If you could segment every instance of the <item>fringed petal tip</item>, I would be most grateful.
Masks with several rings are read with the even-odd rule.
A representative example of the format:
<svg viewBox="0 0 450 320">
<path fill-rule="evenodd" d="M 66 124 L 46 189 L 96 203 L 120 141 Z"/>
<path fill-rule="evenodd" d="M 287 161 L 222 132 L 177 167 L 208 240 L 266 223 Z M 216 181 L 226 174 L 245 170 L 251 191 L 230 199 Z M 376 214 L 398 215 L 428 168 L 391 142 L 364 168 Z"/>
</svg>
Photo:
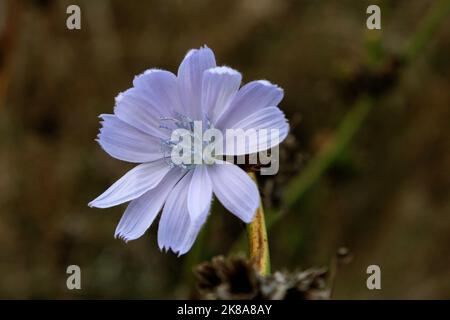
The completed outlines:
<svg viewBox="0 0 450 320">
<path fill-rule="evenodd" d="M 121 240 L 126 243 L 127 245 L 129 241 L 134 240 L 135 239 L 131 239 L 126 236 L 126 235 L 116 231 L 115 235 L 114 236 L 115 239 Z"/>
<path fill-rule="evenodd" d="M 100 197 L 100 196 L 92 200 L 87 204 L 89 206 L 87 207 L 94 208 L 100 208 L 98 209 L 106 208 L 104 207 L 100 205 L 99 206 L 98 200 Z"/>
<path fill-rule="evenodd" d="M 156 68 L 149 68 L 151 69 L 147 69 L 141 73 L 135 76 L 134 75 L 134 80 L 135 80 L 142 76 L 150 74 L 156 72 L 165 72 L 167 71 L 162 69 Z"/>
<path fill-rule="evenodd" d="M 179 250 L 172 248 L 169 246 L 160 246 L 159 248 L 161 252 L 166 254 L 170 252 L 170 251 L 174 253 L 178 258 L 187 253 L 189 251 L 187 250 Z"/>
<path fill-rule="evenodd" d="M 273 83 L 268 80 L 264 79 L 259 79 L 261 80 L 256 80 L 256 83 L 258 83 L 264 86 L 265 86 L 278 89 L 281 91 L 284 91 L 281 87 L 276 84 Z"/>
<path fill-rule="evenodd" d="M 93 200 L 87 204 L 89 206 L 87 207 L 93 208 L 97 208 L 102 209 L 107 207 L 105 207 L 100 205 L 99 207 L 97 200 L 99 198 L 97 198 Z"/>
<path fill-rule="evenodd" d="M 214 74 L 222 75 L 226 74 L 229 75 L 233 75 L 241 77 L 241 73 L 234 69 L 230 67 L 226 66 L 217 66 L 219 67 L 214 67 L 210 68 L 205 71 L 206 72 Z"/>
<path fill-rule="evenodd" d="M 97 117 L 100 118 L 102 121 L 99 123 L 104 123 L 102 122 L 106 120 L 110 117 L 114 117 L 114 115 L 112 114 L 103 114 L 105 113 L 101 114 Z M 120 93 L 119 95 L 121 95 Z"/>
<path fill-rule="evenodd" d="M 214 52 L 205 44 L 197 48 L 189 49 L 184 57 L 187 58 L 193 54 L 197 52 L 208 52 L 208 54 L 210 54 L 214 55 Z"/>
</svg>

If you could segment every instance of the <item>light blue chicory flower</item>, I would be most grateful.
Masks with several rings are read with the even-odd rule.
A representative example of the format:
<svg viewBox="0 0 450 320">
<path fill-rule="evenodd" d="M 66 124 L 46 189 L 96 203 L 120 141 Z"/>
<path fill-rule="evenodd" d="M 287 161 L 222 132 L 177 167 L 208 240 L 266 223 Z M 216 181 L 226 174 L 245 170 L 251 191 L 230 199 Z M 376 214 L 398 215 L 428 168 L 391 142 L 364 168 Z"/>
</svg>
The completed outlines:
<svg viewBox="0 0 450 320">
<path fill-rule="evenodd" d="M 259 203 L 259 193 L 256 185 L 242 169 L 233 164 L 209 163 L 187 166 L 173 165 L 162 150 L 161 146 L 166 144 L 171 134 L 169 129 L 188 128 L 192 121 L 200 120 L 222 131 L 230 128 L 251 129 L 279 129 L 279 144 L 287 135 L 289 126 L 283 113 L 277 106 L 283 97 L 283 89 L 264 80 L 250 82 L 239 89 L 242 77 L 240 73 L 228 67 L 217 67 L 214 54 L 207 46 L 188 51 L 178 70 L 178 75 L 163 70 L 151 69 L 136 77 L 133 82 L 133 87 L 120 94 L 116 99 L 114 114 L 103 114 L 98 141 L 102 148 L 114 158 L 133 163 L 140 163 L 89 204 L 90 207 L 107 208 L 131 201 L 117 226 L 115 236 L 127 241 L 139 238 L 149 228 L 159 212 L 163 208 L 158 231 L 158 243 L 161 250 L 171 250 L 180 255 L 186 253 L 192 246 L 209 213 L 213 193 L 225 207 L 247 224 L 251 221 Z M 265 148 L 275 146 L 270 140 Z"/>
</svg>

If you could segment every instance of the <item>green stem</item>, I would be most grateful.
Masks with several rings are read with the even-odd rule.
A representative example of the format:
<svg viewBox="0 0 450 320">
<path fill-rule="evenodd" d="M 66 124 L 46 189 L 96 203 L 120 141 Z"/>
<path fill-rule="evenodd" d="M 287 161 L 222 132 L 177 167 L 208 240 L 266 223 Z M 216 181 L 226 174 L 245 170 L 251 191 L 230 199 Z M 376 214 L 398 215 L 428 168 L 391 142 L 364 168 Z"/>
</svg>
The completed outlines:
<svg viewBox="0 0 450 320">
<path fill-rule="evenodd" d="M 450 12 L 450 0 L 440 0 L 435 2 L 421 23 L 419 27 L 411 39 L 407 44 L 407 47 L 404 54 L 407 61 L 413 60 L 428 43 L 439 27 L 441 23 L 444 19 Z"/>
<path fill-rule="evenodd" d="M 283 202 L 286 209 L 291 208 L 304 194 L 324 173 L 347 146 L 353 137 L 362 126 L 368 116 L 370 110 L 375 101 L 371 98 L 363 95 L 357 99 L 355 104 L 350 111 L 346 114 L 337 131 L 335 140 L 322 152 L 296 177 L 292 180 L 287 187 Z M 407 47 L 402 56 L 409 64 L 429 42 L 446 16 L 450 13 L 450 0 L 440 0 L 435 3 L 424 18 L 416 32 L 411 37 L 407 43 Z M 281 216 L 280 214 L 270 222 L 276 222 Z"/>
<path fill-rule="evenodd" d="M 316 157 L 301 173 L 290 181 L 286 188 L 286 192 L 283 198 L 283 203 L 287 208 L 291 208 L 305 193 L 324 173 L 330 166 L 347 147 L 358 130 L 364 122 L 373 104 L 372 99 L 365 97 L 360 97 L 355 105 L 345 116 L 340 124 L 332 141 Z"/>
<path fill-rule="evenodd" d="M 267 234 L 263 206 L 260 199 L 260 204 L 256 211 L 255 216 L 252 222 L 247 225 L 248 238 L 249 248 L 249 253 L 250 259 L 254 265 L 257 271 L 262 275 L 270 275 L 270 260 L 268 239 Z M 250 171 L 249 176 L 257 183 L 256 175 Z"/>
</svg>

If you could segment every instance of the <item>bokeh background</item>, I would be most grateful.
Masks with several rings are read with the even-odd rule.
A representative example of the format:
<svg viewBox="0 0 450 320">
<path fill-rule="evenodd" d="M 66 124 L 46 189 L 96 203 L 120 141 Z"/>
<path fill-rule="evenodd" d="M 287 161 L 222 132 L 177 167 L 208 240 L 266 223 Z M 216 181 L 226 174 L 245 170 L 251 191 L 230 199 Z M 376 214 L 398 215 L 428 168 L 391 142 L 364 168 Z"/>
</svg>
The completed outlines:
<svg viewBox="0 0 450 320">
<path fill-rule="evenodd" d="M 94 140 L 99 130 L 99 113 L 111 113 L 116 94 L 130 87 L 133 76 L 153 66 L 176 72 L 179 63 L 188 49 L 206 44 L 215 51 L 218 62 L 241 70 L 245 82 L 257 79 L 268 79 L 286 89 L 281 106 L 291 123 L 291 134 L 282 146 L 279 175 L 261 179 L 261 192 L 270 219 L 276 219 L 269 231 L 273 270 L 288 270 L 329 265 L 339 247 L 346 246 L 352 253 L 353 261 L 338 269 L 332 298 L 369 299 L 450 298 L 450 19 L 441 12 L 447 6 L 433 0 L 395 1 L 198 0 L 110 1 L 0 0 L 0 298 L 180 298 L 192 296 L 194 281 L 191 270 L 194 265 L 217 255 L 246 249 L 235 242 L 246 227 L 217 204 L 193 251 L 180 258 L 158 251 L 155 224 L 143 238 L 126 244 L 113 238 L 113 233 L 125 206 L 101 210 L 87 208 L 88 203 L 131 167 L 106 155 Z M 66 267 L 75 263 L 82 268 L 82 290 L 69 291 L 66 287 Z M 382 10 L 382 31 L 366 29 L 366 9 L 369 4 L 379 4 Z M 372 264 L 380 265 L 382 273 L 382 290 L 369 291 L 366 287 L 366 267 Z M 67 30 L 66 9 L 70 3 L 81 6 L 81 30 Z M 429 23 L 431 32 L 420 33 Z M 434 19 L 440 21 L 436 28 L 432 27 Z M 435 13 L 431 19 L 426 18 L 433 9 Z"/>
</svg>

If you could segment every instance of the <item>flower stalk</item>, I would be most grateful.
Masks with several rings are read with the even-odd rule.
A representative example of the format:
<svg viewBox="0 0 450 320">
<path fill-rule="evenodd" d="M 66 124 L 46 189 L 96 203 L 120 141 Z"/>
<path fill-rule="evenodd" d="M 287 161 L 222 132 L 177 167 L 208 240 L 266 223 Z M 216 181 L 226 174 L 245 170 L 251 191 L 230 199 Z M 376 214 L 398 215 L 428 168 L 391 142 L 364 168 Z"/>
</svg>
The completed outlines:
<svg viewBox="0 0 450 320">
<path fill-rule="evenodd" d="M 248 240 L 249 248 L 249 253 L 250 259 L 259 273 L 264 276 L 270 274 L 270 260 L 268 239 L 267 235 L 264 212 L 262 201 L 260 200 L 255 216 L 252 222 L 247 225 Z M 257 183 L 256 176 L 254 172 L 248 172 L 249 176 Z"/>
</svg>

